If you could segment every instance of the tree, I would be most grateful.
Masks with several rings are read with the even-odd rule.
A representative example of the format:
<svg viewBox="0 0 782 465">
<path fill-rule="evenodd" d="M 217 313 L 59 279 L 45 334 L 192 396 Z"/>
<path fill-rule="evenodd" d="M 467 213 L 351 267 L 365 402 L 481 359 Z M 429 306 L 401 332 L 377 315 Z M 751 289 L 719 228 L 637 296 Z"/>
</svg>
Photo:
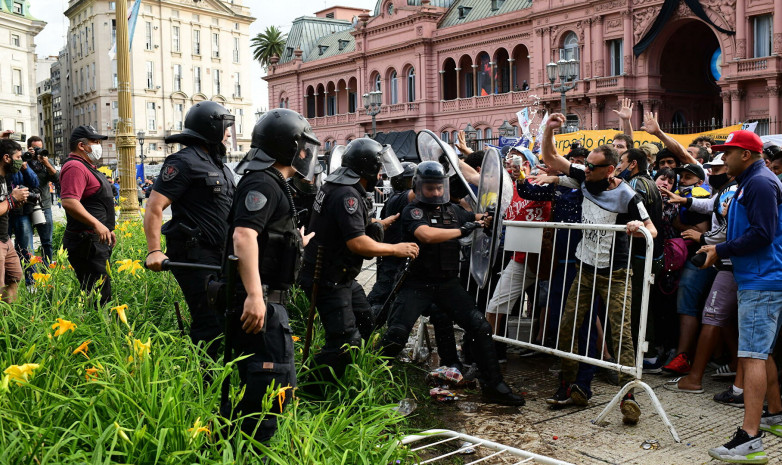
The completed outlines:
<svg viewBox="0 0 782 465">
<path fill-rule="evenodd" d="M 264 32 L 257 35 L 252 39 L 251 44 L 253 51 L 253 58 L 258 61 L 262 66 L 267 67 L 270 63 L 271 57 L 275 55 L 281 58 L 287 37 L 287 35 L 274 26 L 269 26 Z"/>
</svg>

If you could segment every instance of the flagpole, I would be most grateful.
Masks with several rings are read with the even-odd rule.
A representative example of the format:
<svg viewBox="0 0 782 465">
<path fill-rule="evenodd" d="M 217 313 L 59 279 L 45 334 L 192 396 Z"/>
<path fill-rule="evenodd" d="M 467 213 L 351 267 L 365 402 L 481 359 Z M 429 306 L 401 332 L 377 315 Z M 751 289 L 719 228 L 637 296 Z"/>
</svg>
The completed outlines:
<svg viewBox="0 0 782 465">
<path fill-rule="evenodd" d="M 136 139 L 133 126 L 132 105 L 132 92 L 131 83 L 127 0 L 116 0 L 116 42 L 118 89 L 118 121 L 116 131 L 116 139 L 118 155 L 118 165 L 121 178 L 120 185 L 120 197 L 124 200 L 120 201 L 120 212 L 119 221 L 125 221 L 139 219 L 139 213 L 135 177 L 136 173 L 135 164 Z"/>
</svg>

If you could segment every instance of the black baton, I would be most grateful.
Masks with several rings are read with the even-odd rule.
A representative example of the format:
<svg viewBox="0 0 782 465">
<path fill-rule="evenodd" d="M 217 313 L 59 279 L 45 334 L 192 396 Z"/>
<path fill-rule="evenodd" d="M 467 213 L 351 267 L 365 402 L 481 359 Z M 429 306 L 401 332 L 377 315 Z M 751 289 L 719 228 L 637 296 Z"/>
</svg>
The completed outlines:
<svg viewBox="0 0 782 465">
<path fill-rule="evenodd" d="M 381 328 L 386 322 L 390 308 L 406 279 L 409 274 L 411 264 L 414 259 L 410 258 L 406 258 L 401 272 L 391 292 L 378 313 L 375 317 L 374 326 L 374 330 Z"/>
<path fill-rule="evenodd" d="M 234 255 L 229 255 L 227 264 L 225 292 L 225 320 L 224 357 L 224 364 L 227 365 L 233 360 L 232 347 L 234 336 L 234 327 L 232 318 L 235 313 L 233 303 L 233 299 L 236 286 L 236 281 L 238 270 L 238 258 Z M 231 374 L 230 371 L 223 381 L 221 388 L 221 406 L 227 405 L 229 395 Z"/>
</svg>

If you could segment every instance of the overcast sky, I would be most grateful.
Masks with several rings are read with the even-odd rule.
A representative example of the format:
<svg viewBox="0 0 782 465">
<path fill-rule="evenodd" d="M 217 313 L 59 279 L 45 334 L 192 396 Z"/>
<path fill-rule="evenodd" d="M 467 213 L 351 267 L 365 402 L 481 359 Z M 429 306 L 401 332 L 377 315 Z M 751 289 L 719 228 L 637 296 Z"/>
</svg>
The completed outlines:
<svg viewBox="0 0 782 465">
<path fill-rule="evenodd" d="M 250 27 L 250 36 L 253 37 L 272 25 L 279 27 L 285 32 L 289 31 L 291 22 L 297 17 L 305 15 L 312 16 L 314 12 L 318 11 L 330 6 L 337 5 L 363 8 L 373 10 L 377 0 L 284 0 L 280 2 L 276 0 L 243 0 L 244 4 L 250 6 L 252 15 L 257 19 Z M 57 55 L 64 45 L 68 22 L 63 13 L 67 8 L 68 0 L 31 0 L 31 12 L 37 18 L 47 22 L 47 26 L 36 38 L 36 51 L 39 56 Z M 253 66 L 252 81 L 253 102 L 255 108 L 266 108 L 268 104 L 267 88 L 266 82 L 261 79 L 263 72 L 261 67 L 256 62 Z"/>
</svg>

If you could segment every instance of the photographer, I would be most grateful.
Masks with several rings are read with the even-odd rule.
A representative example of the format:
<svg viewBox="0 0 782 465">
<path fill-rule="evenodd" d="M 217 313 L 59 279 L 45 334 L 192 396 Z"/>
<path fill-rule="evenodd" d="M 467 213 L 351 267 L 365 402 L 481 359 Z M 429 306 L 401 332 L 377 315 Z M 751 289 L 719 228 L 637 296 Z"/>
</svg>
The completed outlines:
<svg viewBox="0 0 782 465">
<path fill-rule="evenodd" d="M 29 195 L 26 203 L 16 203 L 11 211 L 9 219 L 9 228 L 13 233 L 15 237 L 15 248 L 17 253 L 24 264 L 29 263 L 33 246 L 33 236 L 32 225 L 30 216 L 34 207 L 38 202 L 40 196 L 37 191 L 39 184 L 38 178 L 27 162 L 32 159 L 27 152 L 22 152 L 21 163 L 21 169 L 16 172 L 12 175 L 11 180 L 13 187 L 27 188 Z M 33 285 L 32 269 L 28 269 L 25 275 L 25 281 L 27 285 Z M 14 135 L 10 137 L 13 139 Z"/>
<path fill-rule="evenodd" d="M 21 145 L 7 138 L 9 132 L 4 132 L 0 137 L 0 300 L 10 303 L 16 299 L 18 283 L 22 277 L 22 270 L 19 258 L 12 246 L 9 235 L 9 212 L 17 205 L 23 204 L 28 196 L 28 190 L 23 187 L 12 187 L 11 177 L 20 170 L 22 164 L 21 153 Z"/>
<path fill-rule="evenodd" d="M 37 193 L 41 196 L 38 202 L 30 202 L 33 214 L 31 221 L 37 232 L 41 243 L 41 254 L 46 266 L 52 261 L 52 243 L 53 225 L 51 208 L 52 204 L 52 197 L 49 190 L 49 182 L 56 184 L 60 181 L 58 173 L 49 160 L 49 152 L 43 148 L 43 143 L 41 138 L 37 136 L 31 136 L 27 141 L 28 151 L 24 158 L 28 159 L 28 165 L 37 176 L 39 183 L 39 188 L 32 193 Z M 37 217 L 39 209 L 43 217 Z M 39 222 L 44 218 L 46 222 Z"/>
</svg>

